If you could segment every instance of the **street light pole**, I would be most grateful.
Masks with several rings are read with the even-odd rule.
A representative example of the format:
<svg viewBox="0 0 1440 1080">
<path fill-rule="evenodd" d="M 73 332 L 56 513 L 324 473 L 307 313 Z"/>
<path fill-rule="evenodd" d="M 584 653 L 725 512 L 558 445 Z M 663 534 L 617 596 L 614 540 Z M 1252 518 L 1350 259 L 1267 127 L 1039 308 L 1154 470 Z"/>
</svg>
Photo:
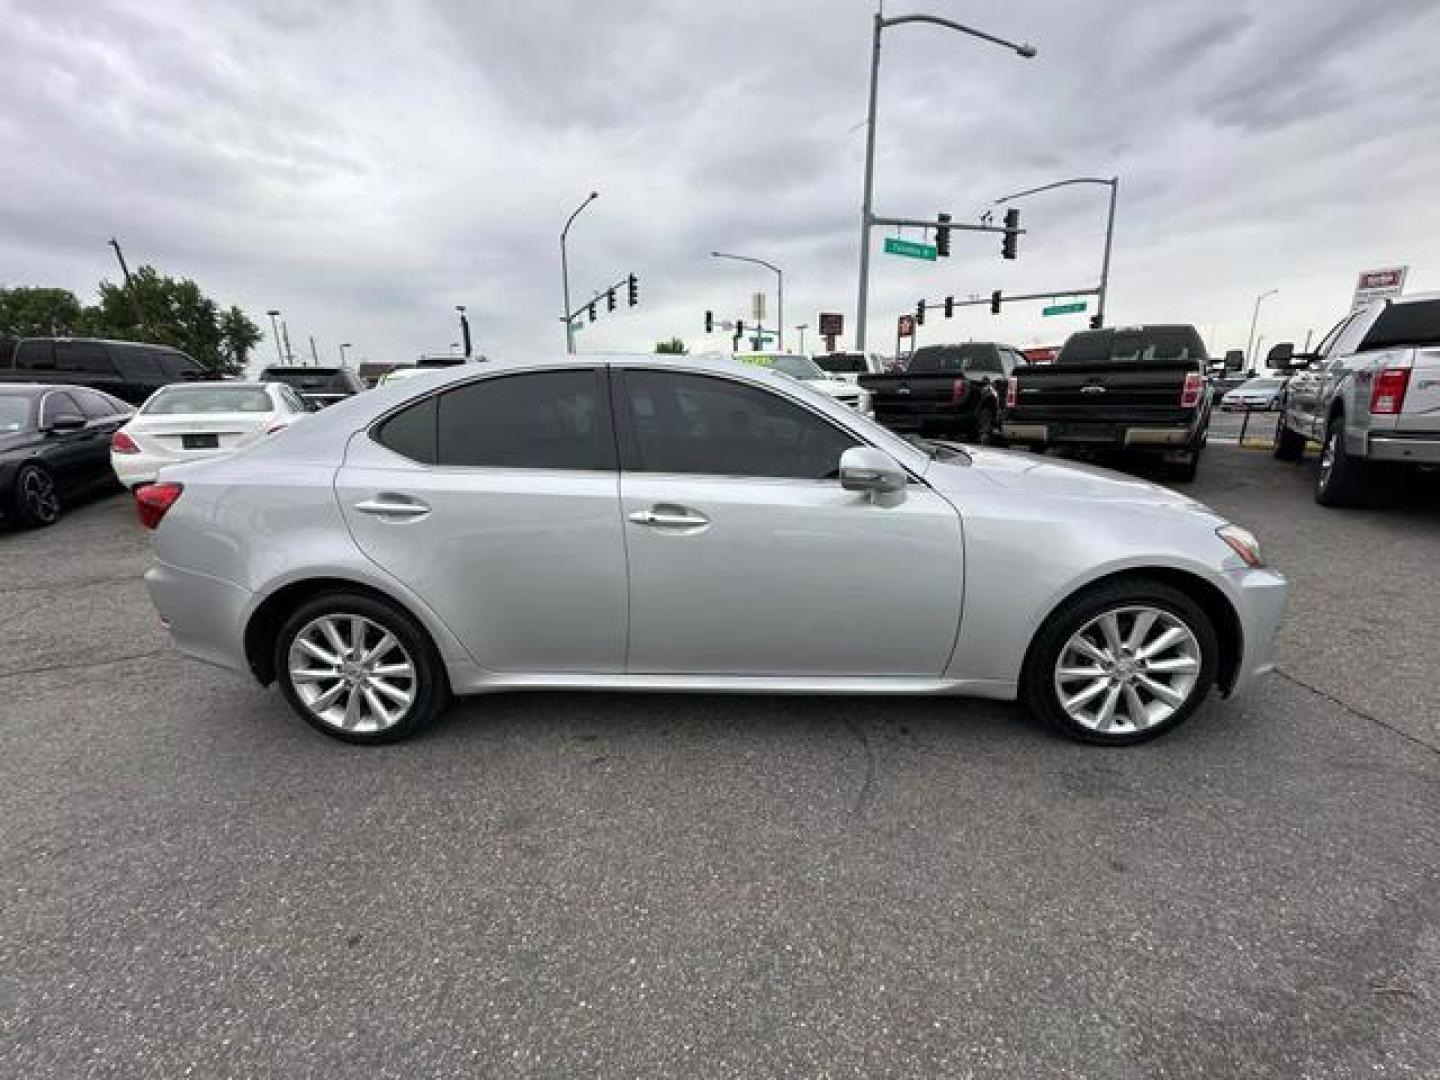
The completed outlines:
<svg viewBox="0 0 1440 1080">
<path fill-rule="evenodd" d="M 882 29 L 912 22 L 933 24 L 957 31 L 1006 48 L 1027 59 L 1036 56 L 1036 48 L 1027 44 L 1016 44 L 950 20 L 928 15 L 909 15 L 885 18 L 878 10 L 874 17 L 872 51 L 867 120 L 867 132 L 863 194 L 856 325 L 856 349 L 865 352 L 870 244 L 870 232 L 873 222 L 873 178 L 876 135 L 876 113 Z"/>
<path fill-rule="evenodd" d="M 712 257 L 744 262 L 762 266 L 774 272 L 777 277 L 777 310 L 776 315 L 777 337 L 777 347 L 780 351 L 784 351 L 783 277 L 783 271 L 778 267 L 764 260 L 756 258 L 716 251 L 711 251 Z"/>
<path fill-rule="evenodd" d="M 560 236 L 560 245 L 562 265 L 562 278 L 567 355 L 575 353 L 573 328 L 571 322 L 571 312 L 568 279 L 568 261 L 566 243 L 568 232 L 575 218 L 594 200 L 598 197 L 598 192 L 592 191 L 572 213 L 567 220 Z"/>
<path fill-rule="evenodd" d="M 273 309 L 266 311 L 272 322 L 272 331 L 277 353 L 277 359 L 282 366 L 285 362 L 284 356 L 281 347 L 281 343 L 279 327 L 277 320 L 281 312 L 277 309 Z"/>
<path fill-rule="evenodd" d="M 800 333 L 800 352 L 805 354 L 805 333 L 808 328 L 808 324 L 803 323 L 795 325 L 795 329 Z"/>
<path fill-rule="evenodd" d="M 351 343 L 342 343 L 339 345 L 340 363 L 343 368 L 347 363 L 346 350 L 351 347 Z"/>
<path fill-rule="evenodd" d="M 1247 373 L 1253 374 L 1255 370 L 1253 351 L 1259 310 L 1263 300 L 1270 296 L 1278 293 L 1279 289 L 1271 289 L 1257 295 L 1254 306 L 1246 353 L 1246 363 Z"/>
<path fill-rule="evenodd" d="M 467 360 L 472 356 L 472 342 L 469 323 L 466 314 L 466 307 L 462 305 L 456 305 L 456 309 L 459 314 L 459 320 L 462 333 L 463 349 L 463 355 Z"/>
<path fill-rule="evenodd" d="M 994 206 L 1020 198 L 1062 187 L 1080 184 L 1106 185 L 1110 190 L 1107 225 L 1097 301 L 1096 320 L 1097 327 L 1103 327 L 1105 318 L 1109 274 L 1118 191 L 1118 176 L 1107 179 L 1095 177 L 1078 177 L 1060 181 L 1008 195 L 994 201 Z"/>
</svg>

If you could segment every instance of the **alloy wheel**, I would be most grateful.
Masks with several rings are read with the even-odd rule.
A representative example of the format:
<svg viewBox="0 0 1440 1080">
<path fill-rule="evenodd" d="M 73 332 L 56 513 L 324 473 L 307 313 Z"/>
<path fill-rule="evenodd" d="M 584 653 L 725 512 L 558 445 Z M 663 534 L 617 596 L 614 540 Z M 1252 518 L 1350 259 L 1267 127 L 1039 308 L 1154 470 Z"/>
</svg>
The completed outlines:
<svg viewBox="0 0 1440 1080">
<path fill-rule="evenodd" d="M 1202 666 L 1201 644 L 1187 623 L 1168 610 L 1152 606 L 1136 605 L 1109 609 L 1087 622 L 1071 636 L 1058 655 L 1053 681 L 1059 702 L 1070 718 L 1090 732 L 1118 735 L 1143 731 L 1164 723 L 1186 704 L 1197 684 Z"/>
<path fill-rule="evenodd" d="M 415 664 L 396 636 L 379 623 L 358 614 L 333 613 L 318 617 L 298 630 L 288 650 L 287 666 L 289 679 L 300 702 L 317 720 L 342 732 L 372 735 L 390 729 L 403 720 L 412 707 L 419 690 Z"/>
<path fill-rule="evenodd" d="M 1339 432 L 1332 432 L 1323 445 L 1320 462 L 1320 473 L 1319 480 L 1322 487 L 1328 485 L 1338 451 Z"/>
<path fill-rule="evenodd" d="M 26 471 L 22 479 L 22 497 L 31 516 L 37 521 L 43 523 L 51 523 L 58 519 L 60 511 L 59 499 L 53 478 L 42 469 L 32 467 Z"/>
</svg>

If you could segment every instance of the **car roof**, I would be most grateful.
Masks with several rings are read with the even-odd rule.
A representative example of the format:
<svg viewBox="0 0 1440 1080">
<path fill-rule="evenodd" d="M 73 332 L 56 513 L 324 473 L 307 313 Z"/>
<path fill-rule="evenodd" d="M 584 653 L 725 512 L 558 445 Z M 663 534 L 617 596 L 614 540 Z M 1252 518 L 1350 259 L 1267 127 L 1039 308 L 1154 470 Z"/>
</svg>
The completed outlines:
<svg viewBox="0 0 1440 1080">
<path fill-rule="evenodd" d="M 199 380 L 168 384 L 160 388 L 157 392 L 179 389 L 223 387 L 268 390 L 273 388 L 276 384 L 255 380 L 236 380 L 223 379 L 219 380 Z"/>
<path fill-rule="evenodd" d="M 17 344 L 34 341 L 95 343 L 123 347 L 156 349 L 171 352 L 181 353 L 183 351 L 175 347 L 160 343 L 79 336 L 28 336 L 17 339 Z"/>
</svg>

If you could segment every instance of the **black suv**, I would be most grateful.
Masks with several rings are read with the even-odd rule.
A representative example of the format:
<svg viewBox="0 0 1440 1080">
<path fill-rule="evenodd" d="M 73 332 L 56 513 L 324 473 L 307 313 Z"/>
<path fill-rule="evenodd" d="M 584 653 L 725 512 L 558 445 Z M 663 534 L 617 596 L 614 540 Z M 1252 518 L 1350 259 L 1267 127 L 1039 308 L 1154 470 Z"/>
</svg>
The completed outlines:
<svg viewBox="0 0 1440 1080">
<path fill-rule="evenodd" d="M 10 348 L 0 349 L 0 382 L 17 382 L 83 386 L 103 391 L 132 404 L 140 405 L 157 389 L 177 382 L 207 379 L 208 375 L 203 367 L 184 353 L 168 346 L 136 342 L 78 338 L 22 338 Z"/>
<path fill-rule="evenodd" d="M 264 370 L 260 377 L 261 381 L 277 381 L 285 383 L 297 391 L 305 402 L 317 410 L 365 390 L 365 385 L 356 372 L 347 367 L 307 366 L 290 366 L 272 365 Z"/>
</svg>

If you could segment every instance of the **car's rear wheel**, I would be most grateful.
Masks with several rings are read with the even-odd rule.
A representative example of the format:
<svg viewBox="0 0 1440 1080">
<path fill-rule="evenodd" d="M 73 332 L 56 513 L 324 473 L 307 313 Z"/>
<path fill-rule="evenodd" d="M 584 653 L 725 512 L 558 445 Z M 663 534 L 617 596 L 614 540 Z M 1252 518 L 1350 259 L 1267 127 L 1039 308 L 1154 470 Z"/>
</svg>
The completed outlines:
<svg viewBox="0 0 1440 1080">
<path fill-rule="evenodd" d="M 1300 461 L 1303 457 L 1306 441 L 1303 436 L 1289 428 L 1283 416 L 1278 420 L 1272 448 L 1273 455 L 1277 460 L 1288 461 Z"/>
<path fill-rule="evenodd" d="M 306 601 L 284 621 L 275 644 L 275 667 L 283 693 L 296 712 L 315 728 L 337 739 L 358 744 L 389 743 L 411 736 L 433 721 L 448 704 L 449 694 L 444 668 L 426 632 L 413 618 L 394 605 L 364 594 L 330 593 Z"/>
<path fill-rule="evenodd" d="M 1144 742 L 1176 728 L 1200 706 L 1215 681 L 1219 653 L 1215 629 L 1206 613 L 1184 593 L 1163 582 L 1140 578 L 1118 581 L 1086 591 L 1059 609 L 1041 630 L 1029 655 L 1022 681 L 1022 696 L 1031 709 L 1058 731 L 1077 741 L 1115 746 Z"/>
<path fill-rule="evenodd" d="M 987 404 L 982 404 L 977 411 L 974 423 L 974 443 L 978 445 L 991 445 L 995 440 L 997 421 L 996 409 Z"/>
<path fill-rule="evenodd" d="M 1349 455 L 1346 446 L 1344 434 L 1344 416 L 1336 416 L 1330 421 L 1322 449 L 1314 496 L 1317 503 L 1329 507 L 1341 507 L 1353 505 L 1362 498 L 1367 477 L 1366 463 Z"/>
<path fill-rule="evenodd" d="M 61 517 L 61 504 L 58 489 L 53 475 L 42 465 L 28 462 L 18 470 L 14 482 L 13 502 L 14 516 L 19 523 L 27 526 L 38 527 L 52 525 Z"/>
</svg>

